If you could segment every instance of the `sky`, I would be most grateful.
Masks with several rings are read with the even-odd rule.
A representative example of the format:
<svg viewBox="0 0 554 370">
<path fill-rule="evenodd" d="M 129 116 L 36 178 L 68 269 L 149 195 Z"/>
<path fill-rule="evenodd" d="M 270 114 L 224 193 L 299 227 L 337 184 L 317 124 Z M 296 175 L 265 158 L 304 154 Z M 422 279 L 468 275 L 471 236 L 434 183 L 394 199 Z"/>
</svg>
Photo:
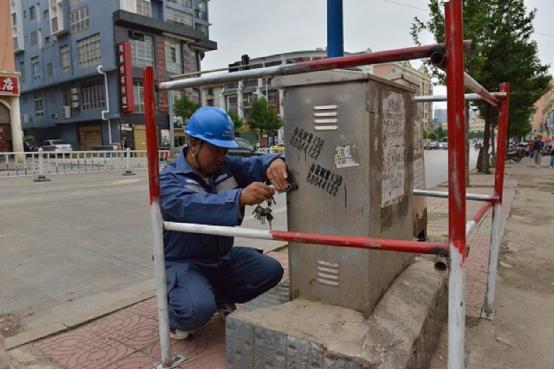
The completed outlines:
<svg viewBox="0 0 554 370">
<path fill-rule="evenodd" d="M 326 46 L 326 0 L 210 0 L 209 4 L 210 30 L 210 39 L 218 43 L 218 50 L 208 52 L 202 62 L 202 70 L 225 67 L 229 64 L 240 59 L 241 55 L 247 54 L 252 58 L 285 52 L 303 50 L 310 50 Z M 415 16 L 424 21 L 428 20 L 427 0 L 343 0 L 344 51 L 354 52 L 369 49 L 376 51 L 414 46 L 410 33 L 410 27 Z M 525 0 L 527 9 L 538 9 L 534 24 L 535 32 L 533 36 L 539 46 L 539 57 L 543 63 L 551 65 L 550 71 L 554 74 L 554 30 L 551 26 L 554 13 L 554 0 Z M 422 44 L 434 42 L 431 33 L 421 34 Z M 434 94 L 445 94 L 445 88 L 440 86 L 434 89 Z M 416 61 L 415 66 L 420 66 Z"/>
</svg>

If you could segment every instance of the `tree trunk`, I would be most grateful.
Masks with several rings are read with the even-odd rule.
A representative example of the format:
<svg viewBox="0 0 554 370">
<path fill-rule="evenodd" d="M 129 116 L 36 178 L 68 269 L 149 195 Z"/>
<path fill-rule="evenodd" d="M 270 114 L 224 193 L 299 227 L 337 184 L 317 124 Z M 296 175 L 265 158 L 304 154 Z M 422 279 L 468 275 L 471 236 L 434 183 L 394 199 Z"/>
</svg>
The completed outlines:
<svg viewBox="0 0 554 370">
<path fill-rule="evenodd" d="M 483 145 L 480 151 L 479 156 L 478 168 L 479 172 L 484 173 L 490 173 L 489 166 L 489 152 L 490 134 L 491 122 L 487 116 L 485 119 L 485 125 L 483 141 Z"/>
</svg>

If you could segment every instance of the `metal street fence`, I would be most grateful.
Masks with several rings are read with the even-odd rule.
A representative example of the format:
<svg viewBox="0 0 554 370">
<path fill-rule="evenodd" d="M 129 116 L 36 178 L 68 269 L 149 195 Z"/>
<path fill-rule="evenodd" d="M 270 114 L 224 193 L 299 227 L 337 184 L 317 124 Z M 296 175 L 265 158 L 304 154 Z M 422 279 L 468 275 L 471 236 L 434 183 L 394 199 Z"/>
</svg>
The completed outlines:
<svg viewBox="0 0 554 370">
<path fill-rule="evenodd" d="M 37 152 L 0 152 L 0 178 L 23 176 L 55 175 L 85 173 L 120 170 L 125 171 L 137 169 L 146 169 L 147 165 L 147 150 L 141 150 L 84 151 L 58 152 L 49 152 L 40 150 Z M 159 150 L 159 162 L 161 169 L 173 159 L 170 150 Z"/>
</svg>

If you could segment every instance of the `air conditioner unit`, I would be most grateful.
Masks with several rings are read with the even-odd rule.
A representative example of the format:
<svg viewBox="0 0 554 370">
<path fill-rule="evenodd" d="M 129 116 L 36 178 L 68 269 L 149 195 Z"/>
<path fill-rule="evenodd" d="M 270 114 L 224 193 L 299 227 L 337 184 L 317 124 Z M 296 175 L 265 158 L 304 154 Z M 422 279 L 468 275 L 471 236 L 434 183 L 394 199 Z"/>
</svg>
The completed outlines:
<svg viewBox="0 0 554 370">
<path fill-rule="evenodd" d="M 71 117 L 71 107 L 69 106 L 64 106 L 63 108 L 64 114 L 64 118 L 68 119 L 69 118 Z"/>
<path fill-rule="evenodd" d="M 77 88 L 72 88 L 70 89 L 71 97 L 71 107 L 74 108 L 78 108 L 80 103 L 79 102 L 79 89 Z"/>
</svg>

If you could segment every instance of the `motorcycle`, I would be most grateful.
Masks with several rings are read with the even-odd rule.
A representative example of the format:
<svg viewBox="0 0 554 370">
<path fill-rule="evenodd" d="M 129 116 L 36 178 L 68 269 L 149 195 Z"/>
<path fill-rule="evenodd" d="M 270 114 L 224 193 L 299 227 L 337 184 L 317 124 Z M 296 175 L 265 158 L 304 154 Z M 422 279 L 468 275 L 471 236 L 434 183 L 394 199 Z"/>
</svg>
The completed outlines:
<svg viewBox="0 0 554 370">
<path fill-rule="evenodd" d="M 524 149 L 515 147 L 510 147 L 506 153 L 506 160 L 511 160 L 516 162 L 520 162 L 522 158 L 526 157 L 527 153 Z"/>
</svg>

